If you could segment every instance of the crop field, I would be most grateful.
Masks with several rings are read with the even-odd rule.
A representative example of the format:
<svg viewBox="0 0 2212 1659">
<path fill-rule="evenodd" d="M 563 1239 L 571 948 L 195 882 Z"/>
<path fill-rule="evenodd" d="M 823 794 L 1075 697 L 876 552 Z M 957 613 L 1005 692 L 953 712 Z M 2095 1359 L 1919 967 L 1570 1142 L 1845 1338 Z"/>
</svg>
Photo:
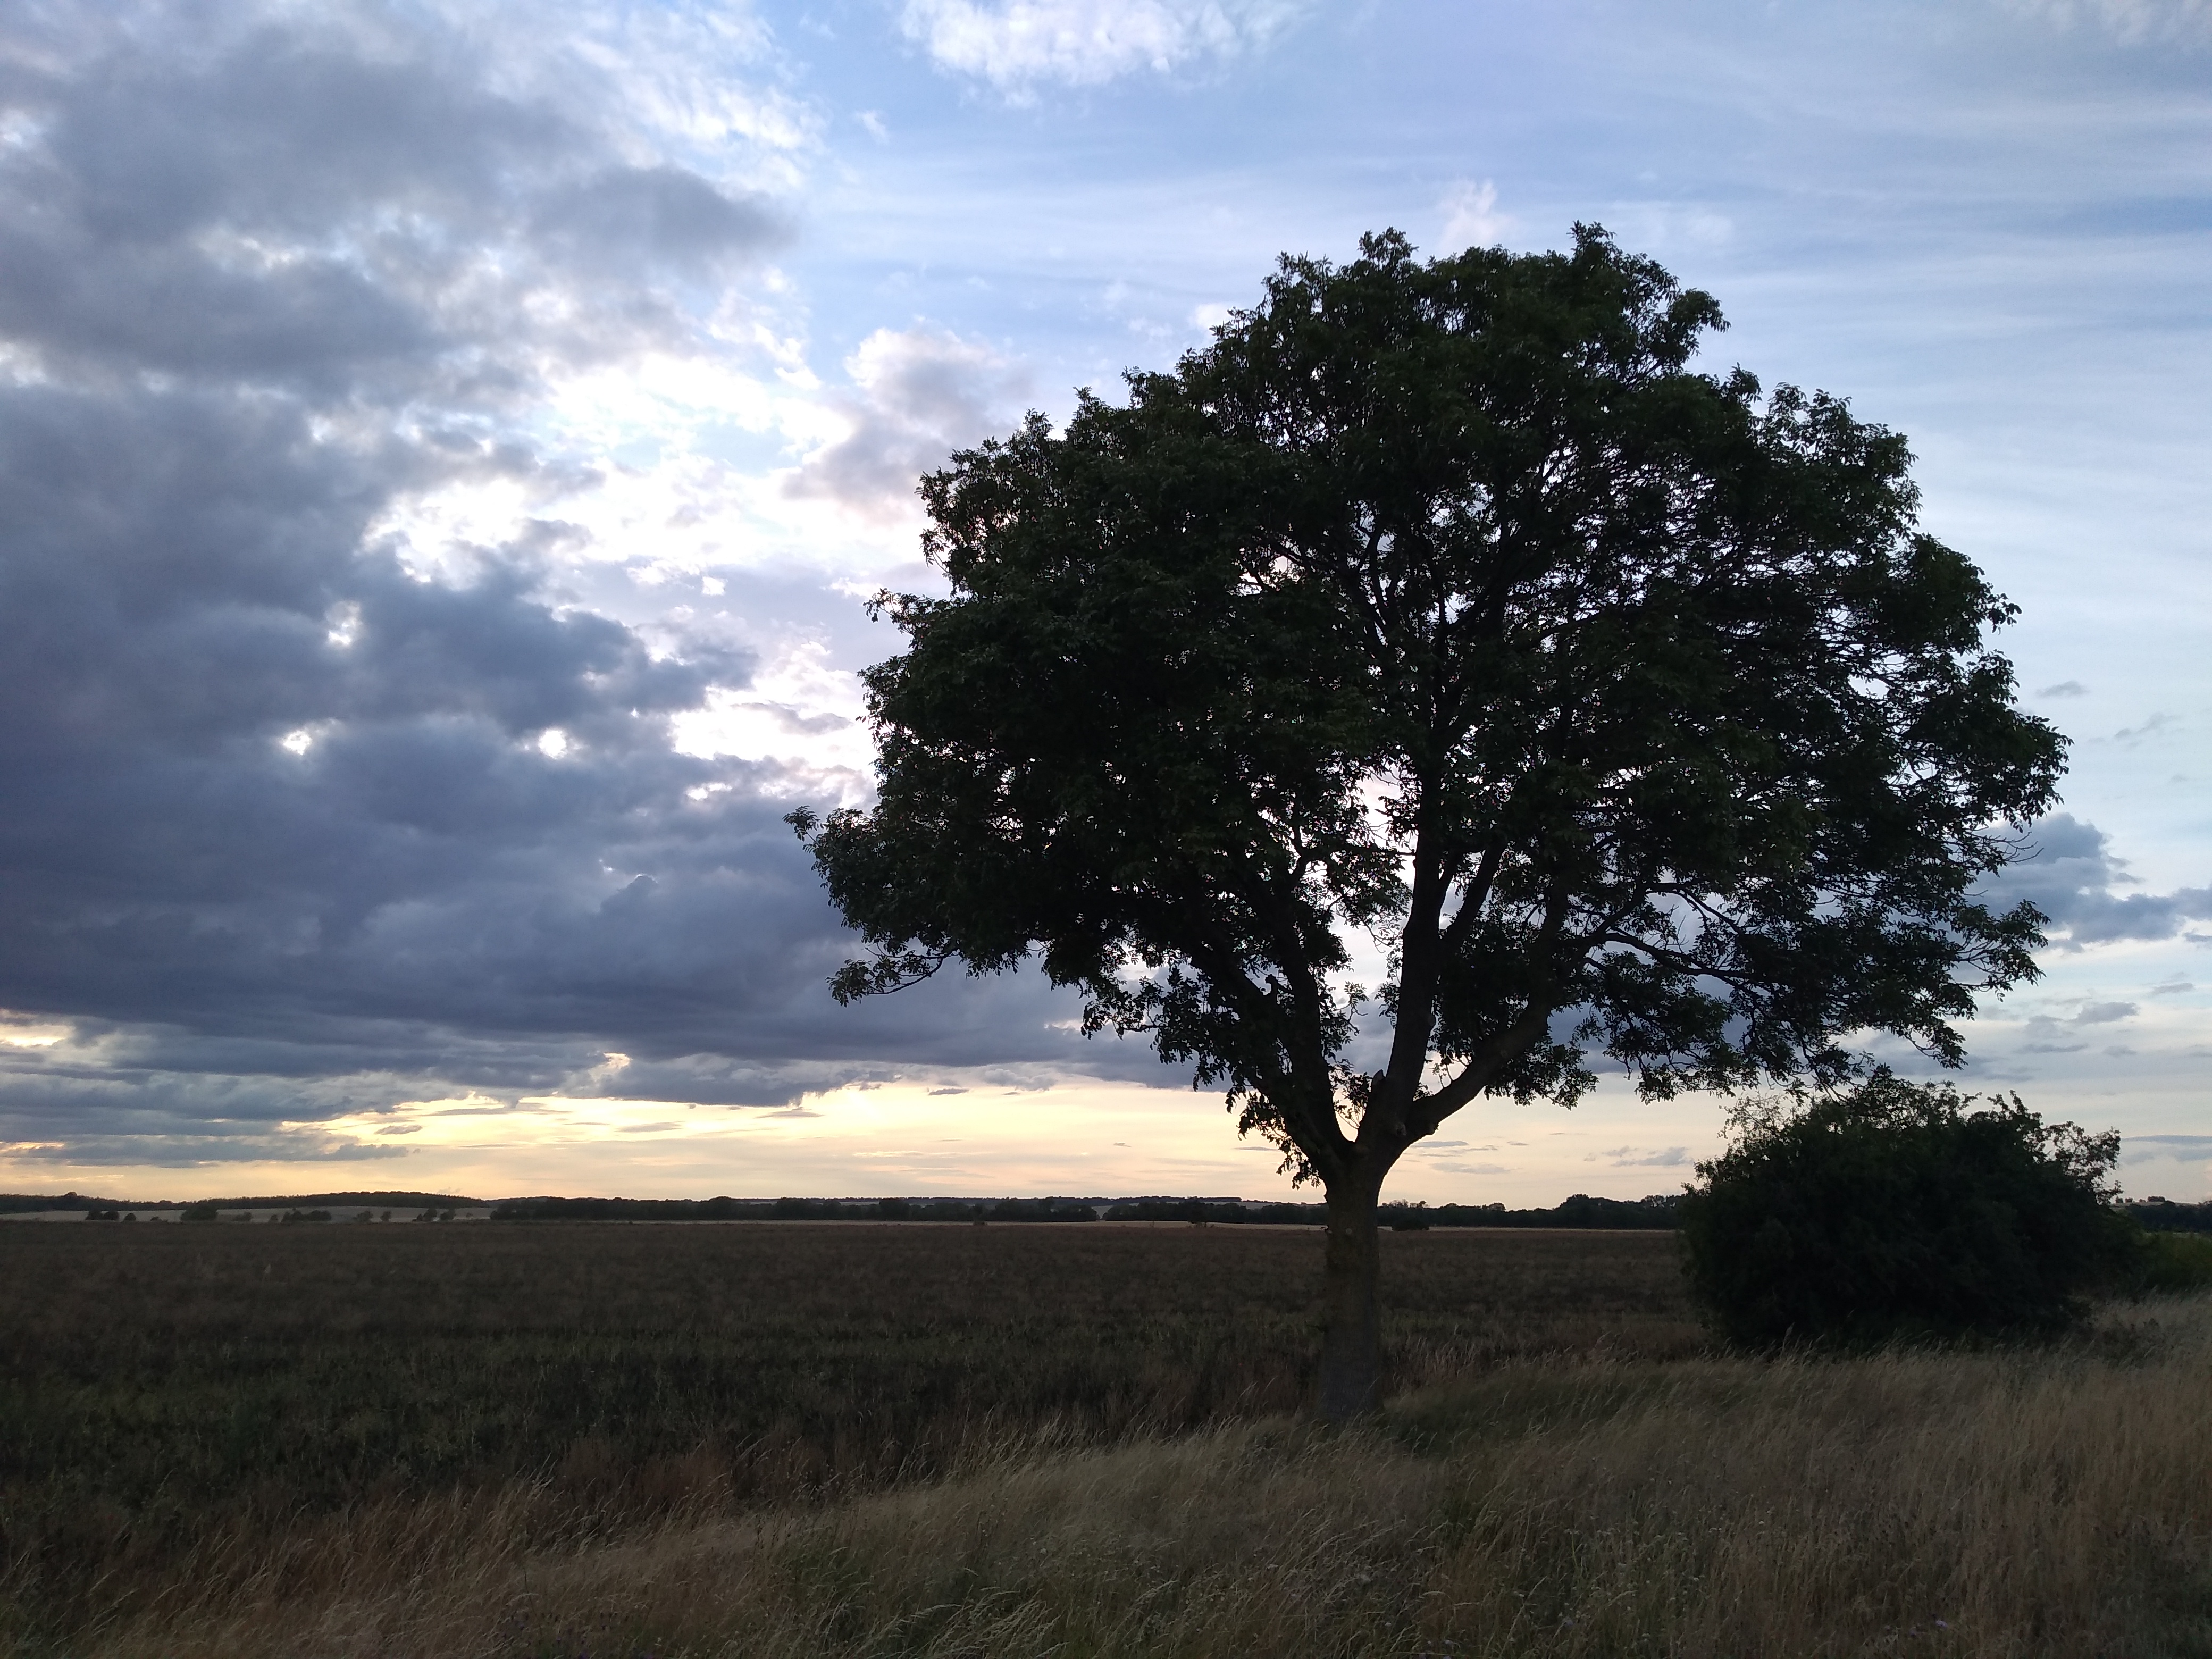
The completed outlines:
<svg viewBox="0 0 2212 1659">
<path fill-rule="evenodd" d="M 27 1655 L 350 1655 L 1001 1656 L 1627 1654 L 2212 1654 L 2212 1303 L 2178 1297 L 2115 1308 L 2096 1334 L 2061 1348 L 1759 1361 L 1710 1353 L 1684 1300 L 1667 1234 L 1431 1231 L 1385 1239 L 1395 1407 L 1375 1429 L 1323 1435 L 1295 1418 L 1314 1344 L 1319 1235 L 1249 1228 L 746 1224 L 725 1226 L 5 1228 L 0 1243 L 0 1651 Z"/>
<path fill-rule="evenodd" d="M 0 1499 L 5 1504 L 5 1603 L 15 1630 L 79 1630 L 202 1558 L 211 1530 L 246 1544 L 364 1504 L 529 1488 L 554 1529 L 641 1522 L 679 1506 L 804 1498 L 939 1474 L 978 1453 L 1020 1443 L 1098 1444 L 1295 1408 L 1314 1347 L 1318 1231 L 1156 1226 L 727 1225 L 0 1229 Z M 1668 1235 L 1418 1234 L 1389 1238 L 1394 1359 L 1406 1385 L 1517 1353 L 1610 1344 L 1658 1353 L 1696 1346 Z"/>
</svg>

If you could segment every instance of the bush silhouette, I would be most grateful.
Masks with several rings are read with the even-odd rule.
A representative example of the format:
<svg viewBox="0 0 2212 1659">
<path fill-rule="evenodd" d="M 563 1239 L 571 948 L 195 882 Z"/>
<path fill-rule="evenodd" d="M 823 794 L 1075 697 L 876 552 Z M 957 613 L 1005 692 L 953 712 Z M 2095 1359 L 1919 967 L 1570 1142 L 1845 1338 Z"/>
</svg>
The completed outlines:
<svg viewBox="0 0 2212 1659">
<path fill-rule="evenodd" d="M 1856 1089 L 1747 1126 L 1729 1152 L 1698 1169 L 1703 1182 L 1683 1199 L 1680 1225 L 1691 1288 L 1717 1329 L 1733 1341 L 1762 1346 L 1789 1341 L 1860 1344 L 1898 1337 L 2050 1333 L 2081 1317 L 2089 1291 L 2130 1283 L 2142 1252 L 2141 1230 L 2112 1204 L 2118 1133 L 2087 1134 L 2070 1123 L 2046 1125 L 2016 1097 L 1966 1097 L 1950 1087 L 1912 1085 L 1882 1072 Z"/>
</svg>

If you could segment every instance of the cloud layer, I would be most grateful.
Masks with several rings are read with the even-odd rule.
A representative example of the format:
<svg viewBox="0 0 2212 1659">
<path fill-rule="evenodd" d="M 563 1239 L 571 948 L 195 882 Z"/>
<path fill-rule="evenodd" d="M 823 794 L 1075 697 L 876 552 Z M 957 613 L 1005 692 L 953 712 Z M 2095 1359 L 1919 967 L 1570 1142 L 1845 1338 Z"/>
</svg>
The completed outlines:
<svg viewBox="0 0 2212 1659">
<path fill-rule="evenodd" d="M 313 1126 L 426 1095 L 554 1091 L 760 1105 L 883 1066 L 973 1058 L 984 1007 L 940 994 L 854 1018 L 834 1010 L 821 986 L 846 947 L 780 814 L 804 781 L 786 764 L 678 743 L 684 725 L 746 691 L 762 665 L 731 629 L 664 612 L 648 626 L 593 599 L 592 533 L 559 515 L 562 502 L 589 501 L 611 463 L 563 441 L 549 413 L 572 379 L 675 358 L 726 373 L 754 275 L 791 233 L 771 185 L 787 160 L 758 121 L 709 147 L 640 140 L 640 78 L 485 49 L 481 22 L 334 9 L 142 9 L 118 22 L 90 5 L 41 13 L 43 36 L 0 69 L 0 1004 L 66 1033 L 0 1047 L 0 1142 L 82 1160 L 386 1154 Z M 855 356 L 847 432 L 800 469 L 799 484 L 869 512 L 980 418 L 976 403 L 1012 371 L 949 336 L 882 334 Z M 999 997 L 994 1058 L 1065 1053 L 1035 987 Z M 502 501 L 486 541 L 426 506 Z"/>
<path fill-rule="evenodd" d="M 1984 410 L 2073 409 L 2045 455 L 2074 454 L 2088 408 L 2012 374 L 2076 337 L 2143 424 L 2106 419 L 2127 495 L 2183 478 L 2193 402 L 2112 374 L 2127 339 L 2069 301 L 2061 333 L 2018 337 L 1995 365 L 1946 353 L 2016 306 L 1977 262 L 1970 302 L 1936 281 L 1910 215 L 1852 231 L 1908 264 L 1855 264 L 1816 236 L 1751 270 L 1753 217 L 1838 235 L 1837 202 L 1933 202 L 1960 236 L 1988 234 L 1991 202 L 2032 202 L 2040 269 L 2108 250 L 2081 287 L 2136 328 L 2190 310 L 2197 90 L 2153 49 L 2202 22 L 2201 3 L 2076 5 L 2074 33 L 1982 6 L 1973 38 L 2107 58 L 2112 76 L 2014 118 L 1925 53 L 1899 106 L 1972 125 L 2010 172 L 1905 144 L 1895 164 L 1854 138 L 1882 99 L 1822 100 L 1826 27 L 1543 8 L 1344 12 L 1323 29 L 1286 0 L 915 0 L 790 46 L 738 3 L 379 0 L 60 0 L 13 9 L 0 38 L 0 1140 L 33 1162 L 386 1158 L 439 1100 L 471 1114 L 543 1096 L 773 1108 L 810 1089 L 991 1066 L 1160 1078 L 1139 1043 L 1085 1045 L 1034 977 L 836 1010 L 821 986 L 847 946 L 780 815 L 866 788 L 853 669 L 891 645 L 860 623 L 855 594 L 912 578 L 913 475 L 1014 417 L 1036 389 L 1110 382 L 1127 349 L 1160 362 L 1254 287 L 1277 248 L 1343 253 L 1358 229 L 1394 221 L 1480 241 L 1594 212 L 1743 303 L 1747 362 L 1781 364 L 1777 316 L 1859 317 L 1796 362 L 1879 380 L 1879 341 L 1928 304 L 1910 370 L 1987 389 Z M 2121 946 L 2212 932 L 2206 890 L 2149 891 L 2090 823 L 2057 817 L 1991 895 L 2041 904 L 2076 987 L 2023 1038 L 2087 1066 L 2187 1019 L 2187 985 L 2093 981 Z M 2030 682 L 2127 730 L 2081 754 L 2159 774 L 2185 749 L 2187 677 L 2105 623 L 2119 652 L 2046 651 Z M 2143 521 L 2096 507 L 2087 539 L 2053 531 L 2071 581 L 2097 550 L 2100 604 Z M 1713 112 L 1747 88 L 1788 84 L 1808 112 L 1798 148 Z M 1625 1125 L 1589 1142 L 1629 1170 L 1697 1144 L 1688 1129 Z M 2059 468 L 2021 463 L 1995 493 L 2053 526 Z M 2164 191 L 2157 246 L 2098 240 L 2132 191 Z M 2160 617 L 2193 616 L 2181 559 L 2154 584 Z M 1941 457 L 1991 447 L 1963 417 L 1926 451 Z M 2191 357 L 2170 341 L 2140 349 L 2181 387 Z M 838 155 L 832 135 L 866 106 L 866 150 Z M 1724 246 L 1680 228 L 1734 216 L 1744 234 Z M 2087 99 L 2153 123 L 2087 125 Z M 1767 157 L 1754 189 L 1713 158 Z M 2119 92 L 2158 69 L 2168 101 Z M 1777 300 L 1791 269 L 1832 284 Z"/>
<path fill-rule="evenodd" d="M 1038 82 L 1096 85 L 1135 71 L 1168 72 L 1191 63 L 1225 58 L 1260 46 L 1290 24 L 1304 8 L 1282 0 L 909 0 L 903 14 L 904 28 L 943 67 L 982 78 L 1004 89 L 1021 90 Z"/>
<path fill-rule="evenodd" d="M 939 330 L 924 327 L 902 331 L 879 329 L 863 341 L 844 364 L 852 391 L 834 403 L 847 428 L 843 434 L 818 447 L 787 480 L 792 495 L 827 497 L 871 520 L 894 520 L 914 512 L 916 481 L 923 472 L 943 465 L 951 453 L 1011 425 L 1031 389 L 1028 374 L 989 348 Z"/>
</svg>

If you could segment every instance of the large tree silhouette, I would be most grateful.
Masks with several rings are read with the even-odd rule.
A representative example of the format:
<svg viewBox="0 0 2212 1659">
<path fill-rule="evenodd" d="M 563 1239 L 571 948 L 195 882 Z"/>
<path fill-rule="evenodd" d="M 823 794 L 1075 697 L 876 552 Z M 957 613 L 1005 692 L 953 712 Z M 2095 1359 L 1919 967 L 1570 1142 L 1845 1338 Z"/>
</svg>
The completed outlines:
<svg viewBox="0 0 2212 1659">
<path fill-rule="evenodd" d="M 1996 915 L 1973 896 L 2051 797 L 2063 740 L 2014 705 L 2011 668 L 1984 641 L 2012 612 L 1966 558 L 1918 531 L 1905 441 L 1829 398 L 1689 367 L 1718 307 L 1590 228 L 1565 255 L 1478 251 L 1425 263 L 1395 232 L 1367 238 L 1349 265 L 1285 258 L 1261 300 L 1168 374 L 1132 374 L 1126 408 L 1085 396 L 1062 432 L 1039 416 L 924 479 L 928 552 L 951 597 L 885 596 L 909 648 L 868 673 L 880 793 L 872 811 L 793 815 L 837 905 L 874 948 L 833 981 L 840 999 L 896 989 L 957 958 L 980 973 L 1037 958 L 1053 981 L 1082 989 L 1091 1029 L 1146 1033 L 1326 1189 L 1328 1311 L 1316 1406 L 1334 1420 L 1377 1400 L 1376 1198 L 1395 1162 L 1453 1113 L 1486 1095 L 1572 1103 L 1605 1057 L 1652 1097 L 1778 1078 L 1844 1079 L 1860 1033 L 1895 1032 L 1952 1064 L 1975 992 L 2030 978 L 2040 917 L 2028 906 Z M 1388 951 L 1389 979 L 1370 997 L 1346 981 L 1348 938 L 1364 932 Z"/>
</svg>

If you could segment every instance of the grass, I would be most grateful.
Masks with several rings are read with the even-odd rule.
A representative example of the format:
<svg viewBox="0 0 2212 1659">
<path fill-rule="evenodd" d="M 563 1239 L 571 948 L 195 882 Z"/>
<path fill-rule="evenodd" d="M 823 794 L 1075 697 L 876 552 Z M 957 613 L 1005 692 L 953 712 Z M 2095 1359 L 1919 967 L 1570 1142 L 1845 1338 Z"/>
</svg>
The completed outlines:
<svg viewBox="0 0 2212 1659">
<path fill-rule="evenodd" d="M 732 1226 L 157 1228 L 10 1226 L 0 1234 L 0 1632 L 64 1638 L 203 1573 L 210 1537 L 241 1560 L 285 1548 L 362 1506 L 517 1502 L 539 1541 L 645 1524 L 683 1509 L 805 1500 L 936 1477 L 1009 1444 L 1104 1445 L 1294 1409 L 1313 1357 L 1317 1231 L 1183 1227 L 745 1224 Z M 1662 1353 L 1697 1346 L 1666 1235 L 1393 1235 L 1391 1349 L 1400 1387 L 1516 1353 L 1614 1344 Z"/>
<path fill-rule="evenodd" d="M 927 1470 L 864 1462 L 805 1484 L 738 1491 L 727 1473 L 659 1488 L 609 1425 L 607 1462 L 591 1475 L 481 1462 L 473 1474 L 299 1504 L 286 1521 L 217 1504 L 166 1555 L 112 1560 L 109 1583 L 64 1625 L 18 1626 L 16 1649 L 92 1656 L 459 1655 L 999 1659 L 1243 1656 L 1958 1655 L 2212 1656 L 2212 1298 L 2176 1296 L 2112 1309 L 2093 1334 L 2062 1346 L 1753 1360 L 1705 1353 L 1686 1331 L 1665 1238 L 1423 1235 L 1390 1240 L 1401 1396 L 1383 1425 L 1351 1435 L 1317 1433 L 1279 1409 L 1297 1389 L 1305 1284 L 1317 1242 L 1300 1233 L 1224 1240 L 1222 1230 L 975 1230 L 939 1261 L 908 1261 L 895 1230 L 591 1230 L 438 1240 L 409 1259 L 331 1239 L 288 1258 L 256 1237 L 197 1316 L 141 1291 L 126 1318 L 220 1349 L 216 1331 L 289 1330 L 304 1354 L 351 1314 L 339 1297 L 307 1308 L 316 1276 L 375 1270 L 449 1287 L 442 1304 L 385 1314 L 432 1352 L 446 1331 L 457 1355 L 547 1319 L 547 1340 L 758 1341 L 759 1321 L 832 1369 L 838 1344 L 905 1335 L 910 1361 L 975 1366 L 972 1415 Z M 1105 1390 L 1154 1405 L 1123 1418 L 1074 1412 L 1024 1349 L 1051 1346 L 1109 1364 Z M 605 1249 L 604 1282 L 641 1291 L 627 1323 L 583 1287 L 546 1283 Z M 76 1272 L 179 1276 L 153 1255 L 86 1255 Z M 295 1286 L 247 1313 L 257 1260 Z M 506 1306 L 478 1299 L 499 1284 L 521 1286 Z M 1193 1362 L 1233 1386 L 1195 1388 Z M 797 1351 L 774 1378 L 805 1374 Z"/>
</svg>

